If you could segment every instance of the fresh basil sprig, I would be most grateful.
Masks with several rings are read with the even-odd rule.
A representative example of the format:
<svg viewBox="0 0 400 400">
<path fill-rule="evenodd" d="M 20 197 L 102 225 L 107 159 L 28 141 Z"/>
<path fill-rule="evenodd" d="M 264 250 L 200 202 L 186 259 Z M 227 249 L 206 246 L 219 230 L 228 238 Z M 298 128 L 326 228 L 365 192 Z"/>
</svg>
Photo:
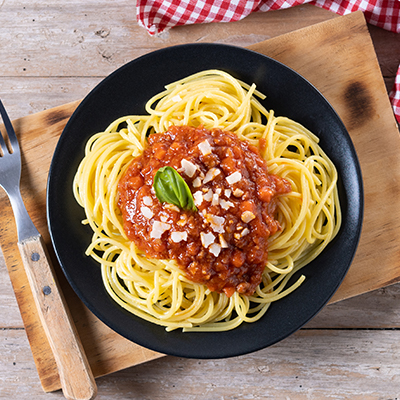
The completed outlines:
<svg viewBox="0 0 400 400">
<path fill-rule="evenodd" d="M 154 187 L 156 196 L 160 202 L 166 202 L 177 206 L 182 209 L 194 211 L 197 211 L 192 194 L 188 186 L 184 180 L 175 169 L 169 166 L 164 166 L 157 171 L 154 178 L 153 187 Z"/>
</svg>

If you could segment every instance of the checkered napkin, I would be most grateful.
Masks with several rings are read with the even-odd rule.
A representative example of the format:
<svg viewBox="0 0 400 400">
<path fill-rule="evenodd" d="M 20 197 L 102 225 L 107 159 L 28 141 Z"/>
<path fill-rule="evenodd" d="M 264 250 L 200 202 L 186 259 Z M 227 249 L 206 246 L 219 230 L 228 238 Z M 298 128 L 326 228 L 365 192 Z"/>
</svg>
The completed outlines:
<svg viewBox="0 0 400 400">
<path fill-rule="evenodd" d="M 144 27 L 150 35 L 158 35 L 167 29 L 175 26 L 199 23 L 222 22 L 228 22 L 241 20 L 252 12 L 259 11 L 263 12 L 287 8 L 307 3 L 329 10 L 338 14 L 343 15 L 359 10 L 363 11 L 367 22 L 387 30 L 400 33 L 400 0 L 137 0 L 137 20 L 140 26 Z M 395 84 L 390 94 L 390 98 L 398 122 L 400 123 L 400 65 Z"/>
<path fill-rule="evenodd" d="M 389 97 L 392 104 L 395 115 L 398 123 L 400 124 L 400 66 L 399 66 L 396 77 L 394 86 L 391 92 L 390 93 Z"/>
</svg>

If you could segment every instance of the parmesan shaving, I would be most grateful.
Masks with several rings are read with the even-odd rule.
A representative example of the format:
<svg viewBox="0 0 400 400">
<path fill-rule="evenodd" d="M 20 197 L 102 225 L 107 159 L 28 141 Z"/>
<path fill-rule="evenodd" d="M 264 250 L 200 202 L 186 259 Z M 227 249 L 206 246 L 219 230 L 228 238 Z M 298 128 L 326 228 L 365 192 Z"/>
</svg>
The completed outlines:
<svg viewBox="0 0 400 400">
<path fill-rule="evenodd" d="M 145 218 L 150 219 L 154 216 L 154 214 L 150 208 L 146 206 L 142 206 L 140 209 L 140 210 L 142 214 Z"/>
<path fill-rule="evenodd" d="M 201 240 L 203 247 L 208 248 L 213 242 L 214 244 L 215 237 L 211 232 L 207 233 L 201 232 L 200 235 Z"/>
<path fill-rule="evenodd" d="M 153 201 L 151 197 L 149 196 L 144 196 L 143 199 L 143 204 L 146 204 L 144 205 L 149 206 L 153 205 Z"/>
<path fill-rule="evenodd" d="M 250 232 L 251 231 L 247 228 L 244 228 L 242 232 L 241 233 L 241 237 L 248 235 Z"/>
<path fill-rule="evenodd" d="M 196 188 L 201 186 L 202 182 L 201 183 L 201 178 L 199 177 L 197 177 L 193 180 L 192 184 L 194 188 L 195 187 Z"/>
<path fill-rule="evenodd" d="M 218 193 L 214 193 L 213 195 L 211 204 L 215 206 L 215 205 L 219 205 L 219 195 Z"/>
<path fill-rule="evenodd" d="M 238 171 L 235 172 L 226 177 L 227 182 L 232 185 L 233 184 L 239 182 L 242 178 L 242 174 Z"/>
<path fill-rule="evenodd" d="M 178 243 L 182 241 L 186 241 L 188 237 L 188 236 L 187 232 L 178 232 L 176 231 L 171 233 L 171 240 L 176 243 Z"/>
<path fill-rule="evenodd" d="M 211 181 L 217 176 L 221 173 L 221 170 L 217 168 L 214 167 L 207 171 L 207 172 L 205 177 L 203 181 L 203 184 L 205 184 Z"/>
<path fill-rule="evenodd" d="M 244 193 L 244 191 L 238 188 L 233 191 L 233 195 L 236 197 L 241 197 Z"/>
<path fill-rule="evenodd" d="M 179 95 L 175 95 L 175 96 L 171 98 L 172 101 L 178 103 L 176 102 L 180 102 L 182 99 Z"/>
<path fill-rule="evenodd" d="M 178 208 L 176 205 L 169 203 L 165 203 L 164 205 L 164 209 L 165 208 L 172 211 L 180 212 L 179 206 Z"/>
<path fill-rule="evenodd" d="M 241 220 L 246 223 L 250 222 L 251 220 L 255 219 L 255 214 L 250 211 L 244 211 L 241 216 Z"/>
<path fill-rule="evenodd" d="M 219 234 L 219 241 L 222 248 L 228 248 L 229 246 L 223 235 L 224 234 Z"/>
<path fill-rule="evenodd" d="M 227 201 L 223 199 L 220 199 L 220 205 L 224 210 L 228 210 L 229 208 L 234 206 L 234 205 L 231 201 Z"/>
<path fill-rule="evenodd" d="M 207 191 L 203 196 L 204 200 L 211 202 L 210 201 L 212 200 L 213 196 L 213 191 L 211 190 Z"/>
<path fill-rule="evenodd" d="M 177 221 L 177 225 L 182 227 L 186 225 L 187 221 L 187 218 L 185 214 L 184 214 L 180 217 L 182 218 Z"/>
<path fill-rule="evenodd" d="M 189 177 L 193 177 L 196 172 L 196 171 L 198 168 L 196 165 L 189 161 L 185 159 L 182 159 L 181 162 L 181 166 L 184 173 Z"/>
<path fill-rule="evenodd" d="M 193 195 L 194 202 L 197 207 L 198 207 L 202 204 L 203 200 L 203 195 L 201 191 L 196 191 Z"/>
<path fill-rule="evenodd" d="M 212 230 L 217 233 L 221 233 L 225 232 L 224 227 L 225 219 L 226 218 L 211 214 L 207 214 L 206 216 L 206 220 L 210 223 Z"/>
<path fill-rule="evenodd" d="M 163 233 L 170 229 L 171 227 L 171 225 L 160 221 L 154 221 L 150 235 L 150 237 L 156 239 L 160 239 Z"/>
<path fill-rule="evenodd" d="M 221 251 L 221 246 L 219 244 L 215 243 L 214 243 L 212 244 L 211 244 L 209 249 L 210 253 L 212 253 L 217 258 Z"/>
<path fill-rule="evenodd" d="M 209 143 L 208 140 L 205 140 L 199 144 L 198 147 L 202 154 L 205 156 L 212 153 L 212 148 Z"/>
</svg>

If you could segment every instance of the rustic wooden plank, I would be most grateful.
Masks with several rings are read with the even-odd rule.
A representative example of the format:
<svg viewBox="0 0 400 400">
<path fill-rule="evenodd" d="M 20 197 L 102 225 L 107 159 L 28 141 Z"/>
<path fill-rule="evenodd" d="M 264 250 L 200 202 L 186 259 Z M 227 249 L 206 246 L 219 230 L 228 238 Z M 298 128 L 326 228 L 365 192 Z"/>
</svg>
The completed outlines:
<svg viewBox="0 0 400 400">
<path fill-rule="evenodd" d="M 6 108 L 11 120 L 20 118 L 59 106 L 84 98 L 103 78 L 101 77 L 22 77 L 18 76 L 14 77 L 10 77 L 0 76 L 1 99 Z"/>
<path fill-rule="evenodd" d="M 97 379 L 99 400 L 106 399 L 120 400 L 124 399 L 142 399 L 163 400 L 167 398 L 176 400 L 255 399 L 345 399 L 373 400 L 380 399 L 394 399 L 398 397 L 400 384 L 400 359 L 398 355 L 400 351 L 400 331 L 336 330 L 301 331 L 280 343 L 259 352 L 226 360 L 197 360 L 167 357 Z M 51 400 L 64 398 L 60 391 L 46 394 L 41 389 L 23 329 L 5 332 L 0 330 L 0 398 Z"/>
<path fill-rule="evenodd" d="M 23 322 L 20 314 L 19 309 L 11 283 L 9 275 L 6 267 L 5 262 L 3 255 L 0 250 L 0 328 L 23 328 Z"/>
<path fill-rule="evenodd" d="M 18 329 L 6 330 L 2 329 L 0 333 L 0 398 L 4 399 L 11 398 L 21 395 L 21 398 L 27 398 L 30 394 L 34 399 L 37 392 L 40 396 L 45 393 L 42 390 L 31 352 L 29 350 L 29 344 L 24 329 Z"/>
<path fill-rule="evenodd" d="M 285 15 L 281 12 L 255 13 L 239 22 L 227 24 L 210 24 L 205 31 L 204 26 L 195 25 L 173 29 L 158 37 L 150 37 L 145 30 L 136 24 L 135 3 L 128 0 L 113 2 L 104 0 L 83 2 L 76 0 L 71 0 L 58 3 L 47 1 L 39 3 L 16 0 L 3 3 L 0 15 L 0 25 L 2 29 L 2 45 L 0 49 L 1 75 L 6 76 L 104 76 L 132 59 L 156 49 L 172 45 L 193 42 L 225 42 L 245 46 L 294 30 L 332 18 L 337 18 L 336 14 L 308 5 L 284 11 Z"/>
<path fill-rule="evenodd" d="M 400 329 L 400 284 L 394 284 L 365 294 L 332 304 L 327 305 L 323 310 L 304 327 L 306 329 L 319 328 L 328 329 Z"/>
<path fill-rule="evenodd" d="M 375 332 L 341 331 L 302 331 L 281 343 L 259 352 L 242 357 L 235 358 L 228 363 L 222 360 L 209 360 L 203 361 L 166 358 L 143 366 L 139 369 L 133 369 L 136 383 L 130 385 L 131 393 L 139 394 L 142 389 L 141 382 L 147 382 L 148 376 L 152 377 L 153 371 L 158 371 L 153 382 L 164 387 L 165 397 L 183 399 L 196 394 L 203 399 L 244 399 L 312 399 L 343 398 L 360 399 L 395 398 L 400 380 L 397 370 L 400 361 L 395 353 L 399 348 L 399 344 L 393 341 L 395 336 L 384 331 Z M 145 394 L 147 398 L 157 399 L 162 397 L 158 394 L 158 389 L 155 385 L 147 388 Z M 390 345 L 393 353 L 385 351 Z M 185 371 L 184 376 L 179 369 Z M 369 358 L 363 358 L 367 353 Z M 159 370 L 169 372 L 165 374 Z"/>
<path fill-rule="evenodd" d="M 160 38 L 152 38 L 134 22 L 134 14 L 126 14 L 126 8 L 134 10 L 131 2 L 121 2 L 112 6 L 99 1 L 98 6 L 107 9 L 107 17 L 102 23 L 98 23 L 96 3 L 90 3 L 83 6 L 82 1 L 71 1 L 58 6 L 45 1 L 39 5 L 19 1 L 5 2 L 1 8 L 0 21 L 5 37 L 0 48 L 0 83 L 2 100 L 7 102 L 7 108 L 13 119 L 54 107 L 82 98 L 105 76 L 126 62 L 146 52 L 170 45 L 191 42 L 218 42 L 242 46 L 246 46 L 331 18 L 336 18 L 337 15 L 310 5 L 299 6 L 288 10 L 283 10 L 266 13 L 254 13 L 240 22 L 229 24 L 208 24 L 206 32 L 203 26 L 176 27 Z M 370 30 L 388 91 L 392 88 L 397 67 L 400 61 L 400 40 L 396 34 L 371 26 Z M 116 51 L 118 56 L 105 62 L 104 57 L 107 48 L 99 45 L 105 41 L 111 49 L 120 49 L 122 45 L 129 48 Z M 76 38 L 77 32 L 90 38 L 80 43 L 77 51 Z M 70 29 L 70 22 L 73 17 L 75 26 L 80 28 Z M 77 52 L 79 60 L 72 56 Z M 84 11 L 76 13 L 76 9 Z"/>
<path fill-rule="evenodd" d="M 254 13 L 241 21 L 228 24 L 209 24 L 206 31 L 201 25 L 174 28 L 158 37 L 150 37 L 145 30 L 136 24 L 134 4 L 127 0 L 111 3 L 104 0 L 83 2 L 75 0 L 55 4 L 49 1 L 43 1 L 38 4 L 16 0 L 12 2 L 3 2 L 0 15 L 0 25 L 3 29 L 3 38 L 0 54 L 1 75 L 29 77 L 36 76 L 105 76 L 121 65 L 134 58 L 161 47 L 191 42 L 220 42 L 243 46 L 247 46 L 331 18 L 337 18 L 335 14 L 308 4 L 285 10 L 274 11 L 266 13 Z M 396 34 L 371 26 L 370 30 L 375 40 L 378 56 L 382 62 L 384 75 L 394 77 L 393 69 L 399 64 L 398 48 L 400 40 L 395 40 Z M 392 43 L 392 50 L 386 43 Z"/>
</svg>

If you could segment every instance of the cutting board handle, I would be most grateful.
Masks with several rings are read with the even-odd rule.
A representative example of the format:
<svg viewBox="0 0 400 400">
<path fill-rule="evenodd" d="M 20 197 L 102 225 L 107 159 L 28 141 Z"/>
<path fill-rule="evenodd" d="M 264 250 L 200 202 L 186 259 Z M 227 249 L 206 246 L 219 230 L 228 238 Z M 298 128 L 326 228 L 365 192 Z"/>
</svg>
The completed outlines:
<svg viewBox="0 0 400 400">
<path fill-rule="evenodd" d="M 50 344 L 58 368 L 63 394 L 67 399 L 76 400 L 84 400 L 93 399 L 97 393 L 97 389 L 94 377 L 68 307 L 59 286 L 44 243 L 40 235 L 28 239 L 18 244 L 31 289 L 40 318 Z"/>
</svg>

